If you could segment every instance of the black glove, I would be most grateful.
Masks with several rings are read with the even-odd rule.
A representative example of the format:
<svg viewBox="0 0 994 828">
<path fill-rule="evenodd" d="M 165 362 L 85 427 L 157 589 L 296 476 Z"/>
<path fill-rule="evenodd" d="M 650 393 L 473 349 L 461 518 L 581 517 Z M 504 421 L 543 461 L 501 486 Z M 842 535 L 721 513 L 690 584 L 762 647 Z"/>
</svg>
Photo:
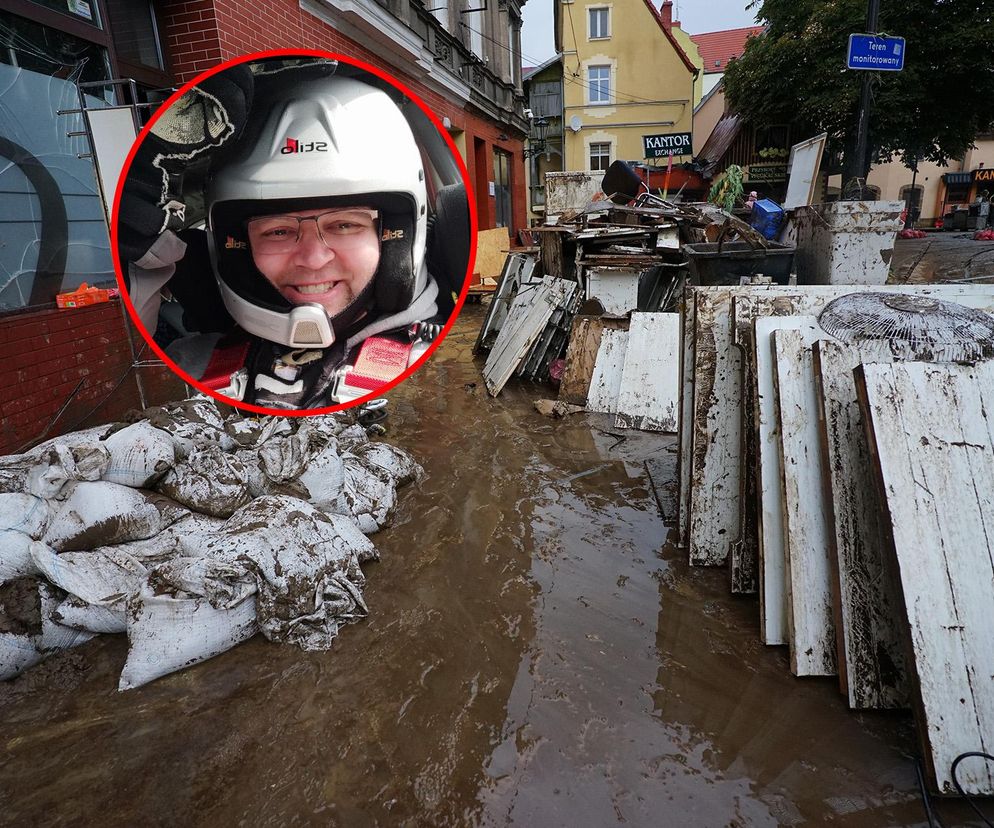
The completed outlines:
<svg viewBox="0 0 994 828">
<path fill-rule="evenodd" d="M 119 254 L 124 261 L 140 263 L 163 232 L 181 230 L 192 222 L 184 195 L 184 176 L 193 164 L 205 163 L 224 146 L 235 142 L 244 128 L 252 104 L 254 84 L 253 73 L 247 64 L 241 64 L 212 76 L 186 93 L 163 113 L 142 142 L 134 158 L 125 181 L 118 218 Z"/>
</svg>

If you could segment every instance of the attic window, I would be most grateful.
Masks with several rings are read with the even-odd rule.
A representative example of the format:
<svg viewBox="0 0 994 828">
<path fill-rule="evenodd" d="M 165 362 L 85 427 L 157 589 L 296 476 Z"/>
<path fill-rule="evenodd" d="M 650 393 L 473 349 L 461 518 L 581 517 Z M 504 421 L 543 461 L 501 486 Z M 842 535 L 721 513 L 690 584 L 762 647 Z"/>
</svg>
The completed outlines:
<svg viewBox="0 0 994 828">
<path fill-rule="evenodd" d="M 715 67 L 720 67 L 721 63 L 720 59 L 716 59 L 714 62 Z"/>
</svg>

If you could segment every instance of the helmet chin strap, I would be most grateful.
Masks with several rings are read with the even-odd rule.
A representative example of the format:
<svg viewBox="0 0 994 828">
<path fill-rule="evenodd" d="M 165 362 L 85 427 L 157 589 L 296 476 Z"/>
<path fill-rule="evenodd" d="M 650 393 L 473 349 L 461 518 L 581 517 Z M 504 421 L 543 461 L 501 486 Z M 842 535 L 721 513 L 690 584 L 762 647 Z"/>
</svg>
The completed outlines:
<svg viewBox="0 0 994 828">
<path fill-rule="evenodd" d="M 340 312 L 328 318 L 337 342 L 345 339 L 358 328 L 357 323 L 364 318 L 374 305 L 375 276 L 355 297 L 351 303 Z"/>
</svg>

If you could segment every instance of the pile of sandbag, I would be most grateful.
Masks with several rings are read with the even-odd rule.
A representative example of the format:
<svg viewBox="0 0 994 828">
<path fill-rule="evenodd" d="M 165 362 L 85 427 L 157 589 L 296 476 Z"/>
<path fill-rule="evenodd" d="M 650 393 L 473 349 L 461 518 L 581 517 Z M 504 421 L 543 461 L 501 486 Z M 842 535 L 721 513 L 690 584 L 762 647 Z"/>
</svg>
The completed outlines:
<svg viewBox="0 0 994 828">
<path fill-rule="evenodd" d="M 142 412 L 139 420 L 64 435 L 21 455 L 0 457 L 0 679 L 9 679 L 51 654 L 77 645 L 100 633 L 127 633 L 130 648 L 118 689 L 130 689 L 220 653 L 260 632 L 272 641 L 289 642 L 309 650 L 329 648 L 341 625 L 366 616 L 361 564 L 378 556 L 367 536 L 385 526 L 395 505 L 397 487 L 420 477 L 422 470 L 408 454 L 388 444 L 370 441 L 363 427 L 340 415 L 305 418 L 246 418 L 236 413 L 224 418 L 209 398 L 196 398 Z"/>
</svg>

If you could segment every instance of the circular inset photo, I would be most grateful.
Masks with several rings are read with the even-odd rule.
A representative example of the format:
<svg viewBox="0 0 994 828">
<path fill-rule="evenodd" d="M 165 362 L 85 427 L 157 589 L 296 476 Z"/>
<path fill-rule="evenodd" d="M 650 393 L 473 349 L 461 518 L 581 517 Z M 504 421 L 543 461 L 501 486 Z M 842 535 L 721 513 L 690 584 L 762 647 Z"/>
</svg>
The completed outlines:
<svg viewBox="0 0 994 828">
<path fill-rule="evenodd" d="M 368 402 L 412 374 L 440 343 L 464 303 L 477 225 L 463 161 L 436 117 L 414 94 L 381 71 L 341 55 L 295 50 L 247 55 L 198 77 L 164 104 L 136 140 L 120 181 L 112 220 L 119 281 L 131 317 L 151 348 L 187 383 L 220 400 L 262 414 L 318 414 Z"/>
</svg>

